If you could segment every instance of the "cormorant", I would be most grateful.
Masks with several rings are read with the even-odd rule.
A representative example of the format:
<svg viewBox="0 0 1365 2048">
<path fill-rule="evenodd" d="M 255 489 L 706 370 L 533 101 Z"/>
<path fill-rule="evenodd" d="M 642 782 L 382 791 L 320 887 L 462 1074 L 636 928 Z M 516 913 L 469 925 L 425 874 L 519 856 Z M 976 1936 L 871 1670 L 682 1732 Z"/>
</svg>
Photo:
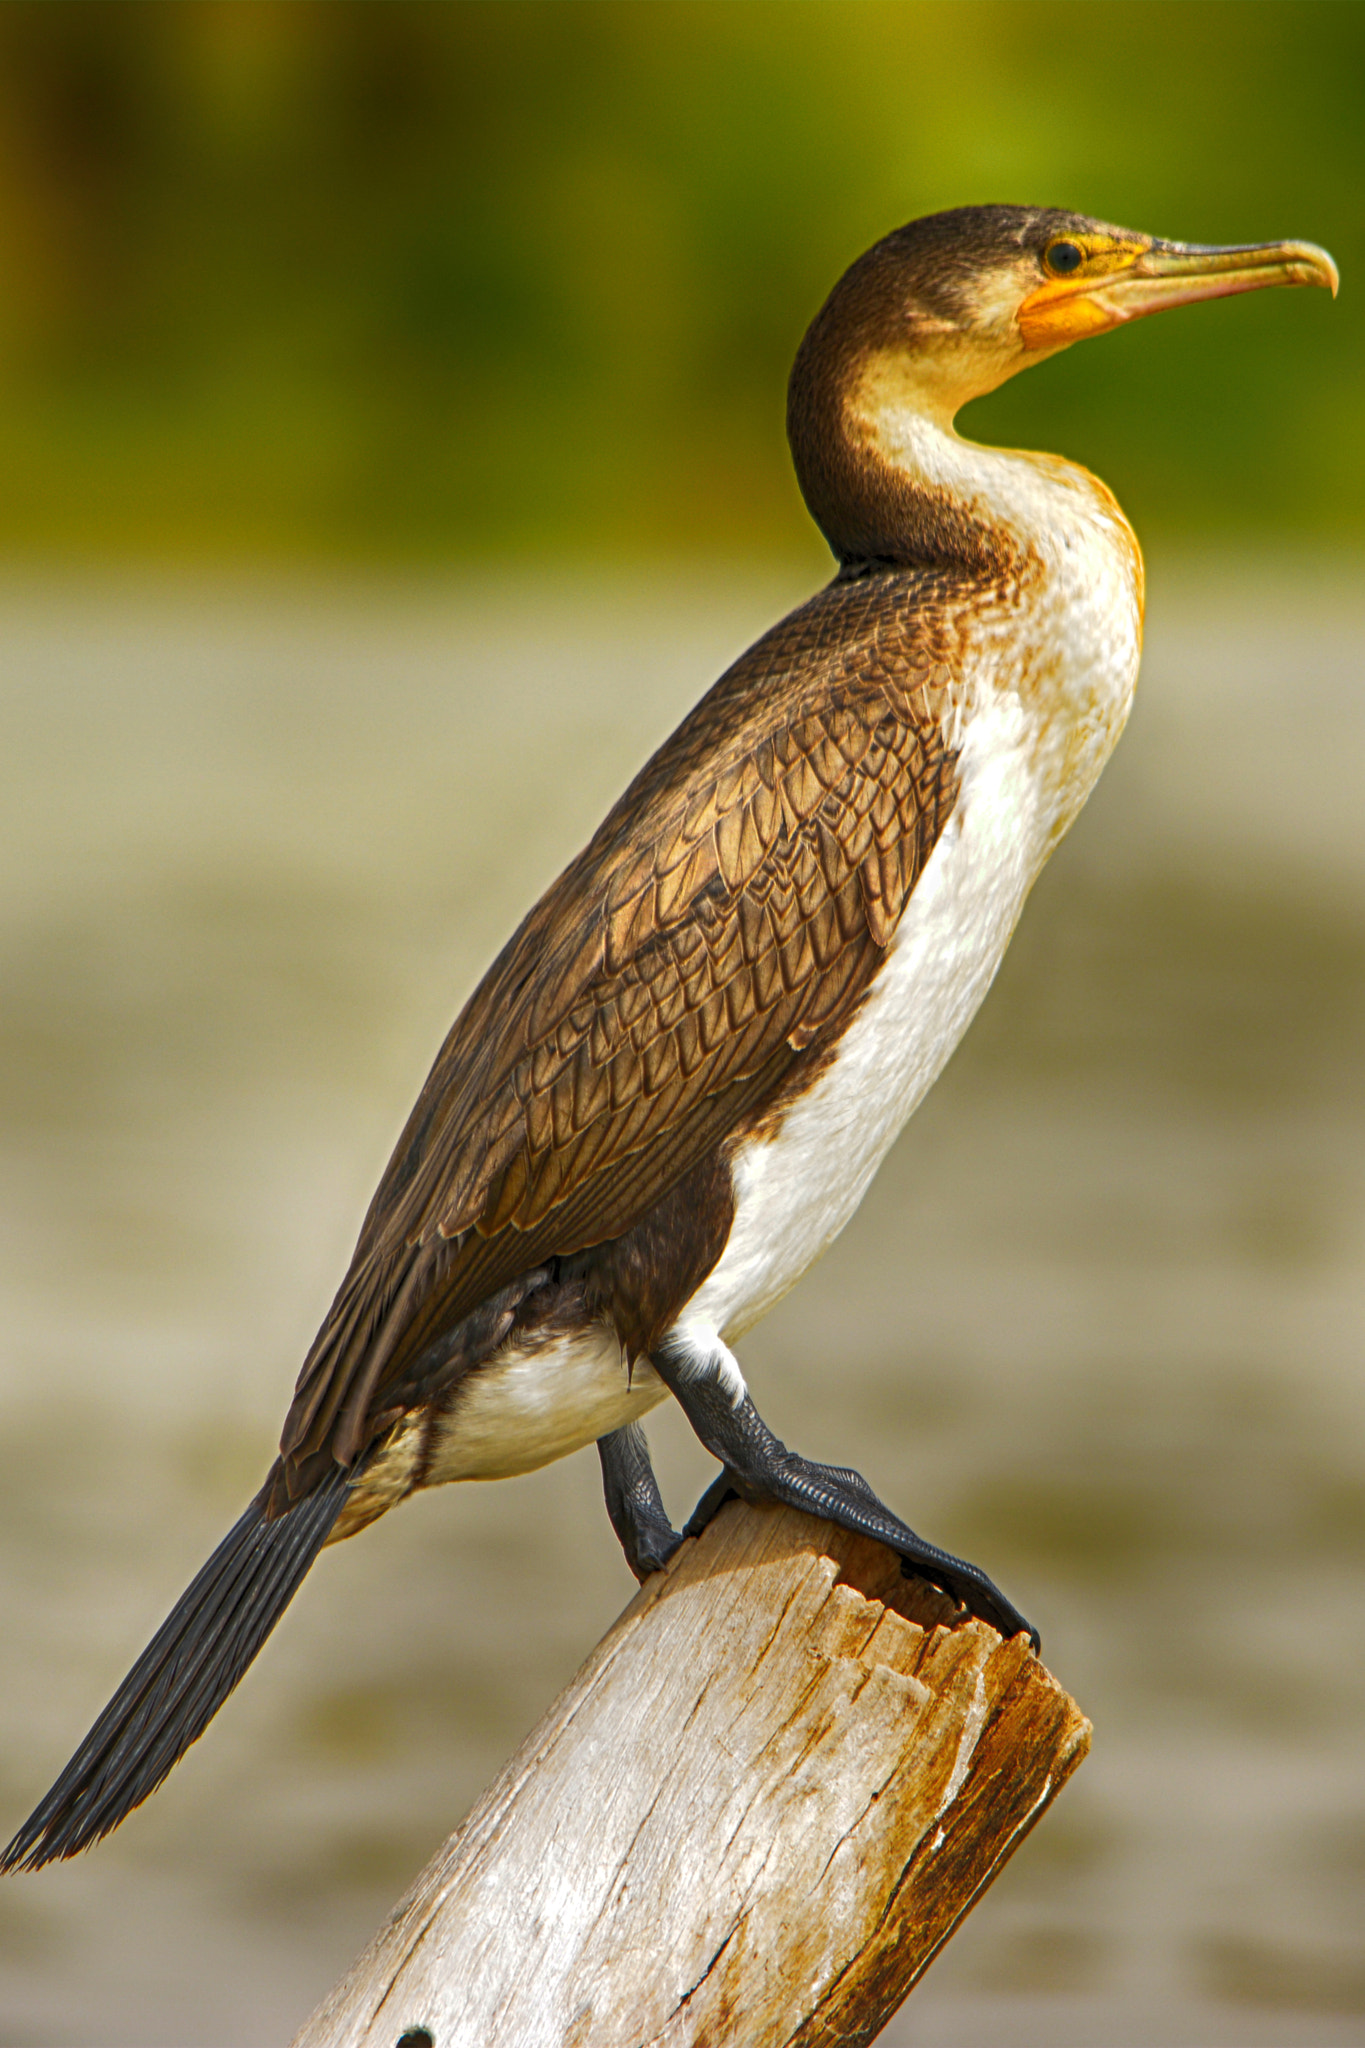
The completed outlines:
<svg viewBox="0 0 1365 2048">
<path fill-rule="evenodd" d="M 1081 807 L 1124 726 L 1137 676 L 1144 570 L 1135 536 L 1106 486 L 1062 458 L 975 446 L 953 431 L 959 407 L 1075 341 L 1163 308 L 1273 285 L 1338 283 L 1331 258 L 1302 242 L 1218 249 L 1170 243 L 1060 210 L 984 205 L 919 219 L 880 240 L 842 276 L 801 342 L 789 387 L 789 439 L 803 495 L 839 562 L 834 582 L 763 635 L 686 717 L 508 942 L 455 1022 L 383 1176 L 340 1290 L 304 1363 L 274 1465 L 256 1498 L 192 1584 L 52 1789 L 0 1858 L 0 1868 L 35 1867 L 99 1840 L 157 1786 L 238 1682 L 323 1545 L 353 1534 L 419 1487 L 524 1472 L 597 1440 L 610 1519 L 639 1578 L 664 1565 L 679 1544 L 652 1474 L 640 1417 L 671 1393 L 722 1468 L 686 1527 L 698 1531 L 729 1495 L 796 1506 L 873 1536 L 1007 1634 L 1028 1626 L 983 1572 L 912 1533 L 854 1472 L 790 1453 L 758 1416 L 732 1347 L 843 1229 L 893 1139 L 943 1066 L 989 987 L 1034 879 Z"/>
</svg>

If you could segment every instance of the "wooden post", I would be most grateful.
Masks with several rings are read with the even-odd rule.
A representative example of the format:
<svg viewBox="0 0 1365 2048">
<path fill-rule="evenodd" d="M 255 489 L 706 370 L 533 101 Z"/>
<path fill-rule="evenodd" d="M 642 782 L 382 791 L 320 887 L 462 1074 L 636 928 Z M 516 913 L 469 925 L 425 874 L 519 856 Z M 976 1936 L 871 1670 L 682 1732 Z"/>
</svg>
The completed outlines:
<svg viewBox="0 0 1365 2048">
<path fill-rule="evenodd" d="M 809 2048 L 871 2041 L 1086 1753 L 1090 1726 L 1020 1638 L 1009 1642 L 900 1570 L 891 1552 L 795 1512 L 733 1505 L 644 1586 L 343 1980 L 296 2037 L 294 2048 Z"/>
</svg>

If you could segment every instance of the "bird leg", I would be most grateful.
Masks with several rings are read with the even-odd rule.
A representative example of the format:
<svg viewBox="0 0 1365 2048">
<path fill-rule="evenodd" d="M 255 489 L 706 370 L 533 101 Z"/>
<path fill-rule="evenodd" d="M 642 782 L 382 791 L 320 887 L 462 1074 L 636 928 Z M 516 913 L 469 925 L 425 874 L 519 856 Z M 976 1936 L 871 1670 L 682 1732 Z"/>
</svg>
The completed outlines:
<svg viewBox="0 0 1365 2048">
<path fill-rule="evenodd" d="M 639 1423 L 631 1423 L 597 1439 L 607 1511 L 633 1574 L 641 1581 L 668 1562 L 682 1540 L 667 1516 L 651 1464 L 644 1430 Z"/>
<path fill-rule="evenodd" d="M 950 1594 L 1007 1636 L 1026 1633 L 1037 1651 L 1038 1634 L 981 1569 L 921 1538 L 888 1509 L 859 1474 L 847 1468 L 816 1464 L 789 1451 L 764 1423 L 743 1385 L 731 1355 L 720 1346 L 714 1355 L 696 1355 L 674 1332 L 650 1353 L 656 1370 L 678 1400 L 699 1439 L 725 1468 L 702 1496 L 683 1534 L 698 1535 L 730 1497 L 790 1506 L 881 1542 L 899 1554 L 906 1573 L 921 1576 Z"/>
</svg>

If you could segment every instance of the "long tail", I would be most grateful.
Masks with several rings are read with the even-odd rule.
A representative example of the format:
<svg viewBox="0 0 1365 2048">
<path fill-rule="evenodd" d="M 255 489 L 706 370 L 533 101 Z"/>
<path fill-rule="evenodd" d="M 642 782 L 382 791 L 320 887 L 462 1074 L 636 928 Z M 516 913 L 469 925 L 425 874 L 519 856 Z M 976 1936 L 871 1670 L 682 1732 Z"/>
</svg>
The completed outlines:
<svg viewBox="0 0 1365 2048">
<path fill-rule="evenodd" d="M 68 1857 L 99 1841 L 157 1788 L 235 1687 L 290 1601 L 333 1526 L 356 1474 L 336 1468 L 314 1492 L 278 1520 L 266 1521 L 262 1495 L 252 1503 L 203 1567 L 124 1681 L 61 1776 L 0 1857 L 0 1873 Z"/>
</svg>

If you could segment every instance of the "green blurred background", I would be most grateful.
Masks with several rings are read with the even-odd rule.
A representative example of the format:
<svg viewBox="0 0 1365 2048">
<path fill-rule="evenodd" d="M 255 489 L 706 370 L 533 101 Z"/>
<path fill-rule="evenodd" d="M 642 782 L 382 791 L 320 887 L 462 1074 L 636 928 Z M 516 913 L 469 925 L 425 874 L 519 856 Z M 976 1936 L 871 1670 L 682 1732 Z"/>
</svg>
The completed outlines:
<svg viewBox="0 0 1365 2048">
<path fill-rule="evenodd" d="M 1357 4 L 1011 4 L 1011 0 L 649 0 L 486 0 L 486 4 L 26 4 L 0 8 L 0 546 L 123 555 L 414 559 L 518 553 L 790 554 L 813 547 L 784 456 L 782 394 L 796 339 L 836 275 L 868 241 L 914 214 L 973 200 L 1057 203 L 1182 239 L 1233 241 L 1292 235 L 1323 241 L 1355 277 L 1365 221 L 1365 11 Z M 1060 448 L 1123 480 L 1125 504 L 1145 533 L 1361 535 L 1365 337 L 1349 285 L 1336 317 L 1268 294 L 1227 319 L 1206 310 L 1067 357 L 977 408 L 974 432 Z M 1120 399 L 1109 353 L 1128 350 Z"/>
</svg>

